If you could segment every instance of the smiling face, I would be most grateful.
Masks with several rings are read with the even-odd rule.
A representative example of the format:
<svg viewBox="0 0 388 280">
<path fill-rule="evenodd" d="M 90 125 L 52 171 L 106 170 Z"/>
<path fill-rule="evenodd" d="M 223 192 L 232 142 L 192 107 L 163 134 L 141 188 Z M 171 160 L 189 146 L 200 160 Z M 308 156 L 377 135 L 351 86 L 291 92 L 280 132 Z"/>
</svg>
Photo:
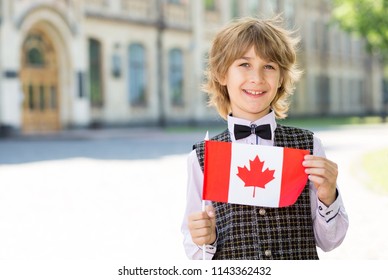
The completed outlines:
<svg viewBox="0 0 388 280">
<path fill-rule="evenodd" d="M 264 60 L 256 54 L 254 47 L 251 47 L 241 58 L 237 58 L 230 66 L 223 80 L 221 81 L 222 85 L 226 86 L 229 94 L 230 104 L 233 116 L 247 120 L 254 121 L 264 116 L 269 113 L 271 104 L 276 95 L 281 83 L 281 73 L 279 65 L 273 62 Z"/>
</svg>

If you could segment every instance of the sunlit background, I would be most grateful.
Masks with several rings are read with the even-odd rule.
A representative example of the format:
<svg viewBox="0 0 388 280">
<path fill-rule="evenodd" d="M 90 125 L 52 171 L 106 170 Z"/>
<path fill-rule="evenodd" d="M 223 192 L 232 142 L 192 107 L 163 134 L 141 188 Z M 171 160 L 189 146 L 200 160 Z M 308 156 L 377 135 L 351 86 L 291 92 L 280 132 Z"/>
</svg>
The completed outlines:
<svg viewBox="0 0 388 280">
<path fill-rule="evenodd" d="M 166 259 L 185 260 L 180 229 L 186 198 L 186 159 L 192 144 L 203 139 L 208 129 L 212 137 L 224 127 L 215 110 L 206 106 L 207 98 L 200 90 L 208 50 L 215 32 L 230 20 L 242 16 L 270 17 L 281 13 L 286 27 L 296 30 L 301 39 L 298 54 L 298 63 L 305 73 L 297 85 L 287 123 L 311 129 L 322 141 L 328 157 L 339 164 L 338 181 L 350 219 L 349 232 L 343 244 L 331 253 L 319 252 L 321 259 L 388 259 L 388 224 L 383 217 L 388 211 L 388 182 L 385 175 L 388 162 L 388 143 L 387 28 L 388 0 L 109 0 L 0 0 L 0 260 L 15 259 L 124 259 L 131 260 Z"/>
<path fill-rule="evenodd" d="M 384 54 L 386 58 L 387 1 L 271 0 L 93 0 L 2 0 L 0 7 L 0 71 L 0 116 L 1 134 L 52 131 L 81 127 L 124 126 L 143 124 L 164 126 L 170 124 L 195 124 L 219 120 L 216 112 L 206 107 L 207 98 L 200 90 L 208 49 L 215 32 L 228 21 L 236 17 L 247 16 L 271 17 L 276 14 L 282 14 L 286 27 L 296 30 L 301 39 L 297 61 L 305 73 L 294 94 L 290 116 L 385 116 L 387 112 L 388 96 L 387 89 L 384 85 Z M 360 37 L 359 29 L 366 34 Z M 371 34 L 364 32 L 371 28 Z"/>
</svg>

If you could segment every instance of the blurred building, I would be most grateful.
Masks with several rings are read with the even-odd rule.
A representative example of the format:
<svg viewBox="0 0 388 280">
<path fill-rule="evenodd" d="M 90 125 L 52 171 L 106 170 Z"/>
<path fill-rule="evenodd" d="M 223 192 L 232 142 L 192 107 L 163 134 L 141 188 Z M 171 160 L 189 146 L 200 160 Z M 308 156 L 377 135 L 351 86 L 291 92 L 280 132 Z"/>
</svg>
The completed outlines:
<svg viewBox="0 0 388 280">
<path fill-rule="evenodd" d="M 298 28 L 302 39 L 298 62 L 304 70 L 304 75 L 297 88 L 290 115 L 332 115 L 377 113 L 382 110 L 382 68 L 378 59 L 365 53 L 362 39 L 352 38 L 331 24 L 329 0 L 160 0 L 0 0 L 0 126 L 23 131 L 36 131 L 59 130 L 63 128 L 104 125 L 119 125 L 188 123 L 219 120 L 215 110 L 206 107 L 207 98 L 200 90 L 206 54 L 215 31 L 232 18 L 248 15 L 268 16 L 282 11 L 289 26 Z"/>
</svg>

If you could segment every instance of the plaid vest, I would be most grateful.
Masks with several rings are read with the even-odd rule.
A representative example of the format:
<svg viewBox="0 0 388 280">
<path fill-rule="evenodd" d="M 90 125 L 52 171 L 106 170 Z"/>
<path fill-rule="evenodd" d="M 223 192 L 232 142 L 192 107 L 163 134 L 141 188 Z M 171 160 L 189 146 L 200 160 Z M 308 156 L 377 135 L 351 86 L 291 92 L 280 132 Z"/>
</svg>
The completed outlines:
<svg viewBox="0 0 388 280">
<path fill-rule="evenodd" d="M 274 208 L 251 206 L 216 202 L 212 203 L 216 210 L 217 242 L 217 251 L 212 259 L 239 259 L 262 260 L 299 260 L 318 259 L 313 229 L 308 183 L 295 204 L 288 207 Z M 275 131 L 274 145 L 278 146 L 310 150 L 311 155 L 313 151 L 313 133 L 302 129 L 278 125 Z M 194 145 L 200 165 L 203 171 L 204 161 L 204 140 Z M 210 140 L 231 142 L 229 131 L 226 130 Z"/>
</svg>

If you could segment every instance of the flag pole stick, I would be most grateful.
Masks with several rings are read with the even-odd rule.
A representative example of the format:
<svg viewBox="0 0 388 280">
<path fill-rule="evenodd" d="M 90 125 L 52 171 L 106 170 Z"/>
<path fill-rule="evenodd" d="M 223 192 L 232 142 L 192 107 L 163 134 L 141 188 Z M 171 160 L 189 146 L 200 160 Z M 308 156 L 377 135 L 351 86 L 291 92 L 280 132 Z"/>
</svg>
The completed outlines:
<svg viewBox="0 0 388 280">
<path fill-rule="evenodd" d="M 202 247 L 202 259 L 205 260 L 206 260 L 206 244 L 203 244 Z M 206 209 L 205 208 L 205 200 L 202 200 L 202 211 L 203 213 Z M 209 140 L 209 132 L 207 131 L 204 139 L 205 141 Z"/>
<path fill-rule="evenodd" d="M 206 244 L 203 244 L 202 247 L 202 259 L 205 260 L 206 260 Z M 202 210 L 204 213 L 205 209 L 205 200 L 202 200 Z"/>
</svg>

